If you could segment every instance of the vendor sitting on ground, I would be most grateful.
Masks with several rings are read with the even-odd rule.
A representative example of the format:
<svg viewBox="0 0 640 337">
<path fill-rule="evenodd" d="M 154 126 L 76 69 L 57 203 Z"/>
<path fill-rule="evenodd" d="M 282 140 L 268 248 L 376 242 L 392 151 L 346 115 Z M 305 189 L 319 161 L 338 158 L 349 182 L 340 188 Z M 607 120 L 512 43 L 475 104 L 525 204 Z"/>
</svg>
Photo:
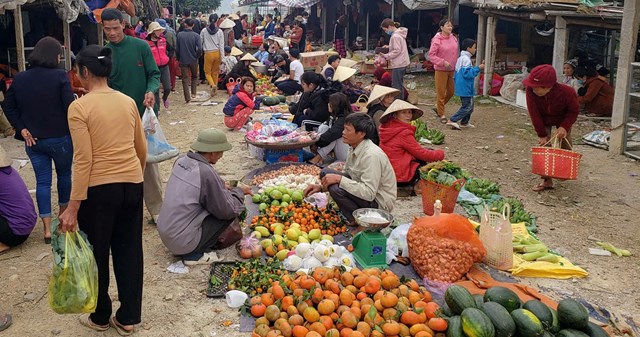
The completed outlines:
<svg viewBox="0 0 640 337">
<path fill-rule="evenodd" d="M 237 78 L 241 78 L 246 76 L 254 79 L 255 80 L 256 78 L 250 69 L 250 64 L 257 61 L 250 53 L 246 53 L 232 69 L 225 77 L 223 82 L 226 89 L 226 85 L 230 79 L 236 80 Z"/>
<path fill-rule="evenodd" d="M 233 148 L 222 131 L 212 128 L 200 131 L 197 139 L 191 146 L 191 151 L 177 159 L 166 187 L 165 198 L 159 216 L 157 226 L 162 241 L 172 253 L 182 257 L 186 265 L 205 264 L 212 262 L 213 256 L 205 252 L 209 250 L 225 248 L 238 241 L 242 236 L 239 220 L 240 214 L 245 210 L 244 195 L 251 193 L 250 187 L 243 185 L 233 188 L 227 183 L 223 181 L 212 165 L 216 164 L 222 157 L 224 152 Z"/>
<path fill-rule="evenodd" d="M 578 100 L 579 104 L 584 106 L 587 116 L 592 117 L 610 117 L 612 113 L 614 94 L 613 90 L 607 81 L 601 78 L 594 67 L 581 67 L 576 70 L 575 76 L 582 80 L 584 84 L 583 87 L 578 90 Z"/>
<path fill-rule="evenodd" d="M 255 80 L 250 77 L 243 77 L 241 81 L 233 90 L 233 94 L 227 101 L 224 106 L 223 111 L 225 115 L 224 120 L 225 126 L 231 129 L 238 130 L 246 124 L 254 110 L 259 109 L 261 100 L 257 99 L 254 92 L 255 84 Z"/>
<path fill-rule="evenodd" d="M 350 146 L 343 173 L 326 169 L 321 172 L 321 185 L 310 185 L 304 191 L 306 196 L 327 190 L 340 209 L 343 214 L 352 226 L 356 226 L 352 212 L 360 208 L 381 208 L 391 213 L 393 209 L 397 191 L 395 174 L 387 156 L 371 139 L 377 132 L 372 119 L 366 113 L 353 113 L 346 117 L 343 135 L 343 141 Z"/>
<path fill-rule="evenodd" d="M 423 148 L 415 139 L 416 127 L 410 124 L 411 121 L 419 118 L 423 115 L 423 111 L 415 106 L 402 100 L 395 100 L 386 110 L 380 118 L 381 124 L 379 129 L 380 143 L 380 147 L 387 155 L 395 173 L 398 187 L 406 187 L 412 189 L 414 195 L 420 193 L 419 181 L 420 177 L 419 167 L 429 162 L 439 161 L 444 159 L 444 151 Z"/>
<path fill-rule="evenodd" d="M 349 98 L 351 103 L 355 103 L 361 95 L 368 95 L 371 93 L 365 89 L 359 84 L 354 82 L 353 76 L 357 71 L 356 69 L 348 67 L 342 66 L 338 66 L 333 76 L 332 80 L 342 83 L 342 92 L 346 94 Z"/>
<path fill-rule="evenodd" d="M 570 135 L 572 126 L 575 122 L 579 113 L 579 106 L 577 97 L 573 88 L 563 84 L 557 83 L 557 76 L 553 67 L 547 64 L 543 64 L 533 68 L 529 75 L 523 82 L 526 88 L 526 98 L 527 106 L 534 129 L 538 136 L 538 145 L 543 146 L 548 144 L 552 136 L 559 138 L 563 149 L 571 149 L 571 139 Z M 553 188 L 553 182 L 551 177 L 542 177 L 543 182 L 533 188 L 534 191 L 538 192 Z M 552 134 L 552 127 L 557 128 Z"/>
<path fill-rule="evenodd" d="M 332 79 L 335 73 L 335 71 L 339 65 L 341 60 L 340 56 L 336 54 L 337 55 L 332 55 L 328 57 L 327 64 L 322 68 L 321 73 L 321 74 L 325 79 L 330 80 Z"/>
<path fill-rule="evenodd" d="M 302 64 L 299 60 L 300 52 L 296 49 L 292 49 L 289 51 L 290 55 L 289 72 L 284 74 L 274 82 L 277 88 L 286 96 L 292 95 L 299 91 L 303 91 L 303 90 L 300 84 L 300 78 L 304 72 L 304 68 Z"/>
<path fill-rule="evenodd" d="M 330 117 L 328 122 L 321 125 L 318 131 L 321 135 L 317 142 L 310 148 L 313 152 L 317 153 L 316 156 L 309 160 L 309 163 L 316 164 L 327 164 L 333 161 L 346 161 L 349 146 L 343 142 L 342 136 L 346 117 L 353 112 L 348 97 L 344 94 L 339 92 L 332 94 L 329 98 L 328 108 L 330 113 Z"/>
<path fill-rule="evenodd" d="M 311 120 L 321 124 L 325 122 L 329 119 L 330 114 L 328 110 L 328 103 L 329 97 L 332 93 L 337 92 L 337 88 L 330 85 L 321 75 L 314 72 L 304 72 L 301 78 L 301 85 L 303 92 L 298 102 L 291 105 L 288 110 L 294 115 L 293 122 L 300 126 L 306 120 Z"/>
<path fill-rule="evenodd" d="M 36 225 L 37 218 L 33 201 L 29 192 L 24 182 L 17 171 L 11 167 L 12 161 L 8 156 L 3 148 L 0 146 L 0 254 L 26 241 Z"/>
<path fill-rule="evenodd" d="M 377 128 L 381 125 L 380 119 L 382 115 L 391 104 L 396 100 L 396 97 L 400 90 L 390 87 L 376 84 L 370 94 L 366 105 L 367 107 L 367 113 L 373 120 Z"/>
</svg>

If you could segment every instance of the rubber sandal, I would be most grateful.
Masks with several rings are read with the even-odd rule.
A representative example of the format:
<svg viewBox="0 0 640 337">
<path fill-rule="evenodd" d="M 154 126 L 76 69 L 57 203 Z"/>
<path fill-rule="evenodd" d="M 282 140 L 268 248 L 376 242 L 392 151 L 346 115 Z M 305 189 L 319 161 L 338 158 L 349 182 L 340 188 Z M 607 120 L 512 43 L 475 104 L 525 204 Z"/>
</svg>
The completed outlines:
<svg viewBox="0 0 640 337">
<path fill-rule="evenodd" d="M 547 190 L 551 190 L 555 188 L 553 186 L 543 185 L 545 184 L 540 184 L 536 186 L 531 189 L 536 192 L 541 192 Z"/>
<path fill-rule="evenodd" d="M 109 325 L 114 328 L 115 328 L 119 335 L 124 336 L 129 336 L 133 334 L 135 329 L 128 330 L 116 320 L 115 316 L 110 317 Z"/>
<path fill-rule="evenodd" d="M 109 329 L 109 324 L 104 325 L 100 325 L 96 324 L 90 319 L 90 315 L 88 314 L 84 314 L 79 317 L 79 320 L 80 324 L 96 331 L 105 331 Z"/>
<path fill-rule="evenodd" d="M 11 314 L 5 314 L 4 316 L 0 317 L 0 331 L 4 331 L 5 330 L 12 325 L 12 318 Z"/>
<path fill-rule="evenodd" d="M 51 244 L 51 237 L 45 237 L 44 239 L 44 243 L 47 244 Z"/>
</svg>

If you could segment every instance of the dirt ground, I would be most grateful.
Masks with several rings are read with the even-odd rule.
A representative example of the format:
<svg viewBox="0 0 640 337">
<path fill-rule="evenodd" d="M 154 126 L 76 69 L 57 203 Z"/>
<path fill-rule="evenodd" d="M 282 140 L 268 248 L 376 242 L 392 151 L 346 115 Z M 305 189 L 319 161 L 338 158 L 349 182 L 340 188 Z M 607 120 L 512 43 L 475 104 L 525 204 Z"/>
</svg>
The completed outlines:
<svg viewBox="0 0 640 337">
<path fill-rule="evenodd" d="M 538 216 L 539 236 L 543 241 L 589 272 L 588 278 L 567 280 L 539 279 L 519 279 L 523 283 L 553 290 L 548 294 L 557 299 L 566 296 L 581 297 L 616 314 L 622 321 L 626 315 L 640 321 L 640 293 L 634 285 L 640 275 L 640 227 L 638 221 L 640 217 L 640 167 L 637 162 L 621 156 L 613 156 L 603 150 L 577 144 L 576 149 L 584 155 L 578 180 L 557 183 L 554 190 L 538 193 L 530 190 L 540 179 L 530 173 L 531 161 L 530 148 L 537 140 L 525 110 L 488 101 L 483 104 L 477 103 L 472 122 L 477 128 L 460 131 L 450 130 L 436 120 L 432 111 L 434 92 L 432 75 L 419 75 L 405 80 L 418 82 L 419 103 L 426 110 L 423 118 L 429 126 L 443 130 L 446 135 L 445 144 L 438 146 L 446 151 L 446 157 L 468 169 L 473 176 L 491 179 L 500 183 L 502 195 L 520 197 L 527 208 Z M 162 245 L 155 227 L 147 223 L 149 216 L 145 213 L 144 235 L 145 265 L 145 283 L 143 305 L 143 321 L 138 330 L 140 336 L 248 336 L 238 331 L 239 313 L 227 307 L 223 299 L 210 299 L 205 296 L 209 267 L 197 266 L 186 275 L 167 273 L 166 266 L 178 260 Z M 43 227 L 39 224 L 25 244 L 0 256 L 0 311 L 13 313 L 14 325 L 2 336 L 118 336 L 113 328 L 104 333 L 94 332 L 77 324 L 77 315 L 57 315 L 48 308 L 47 287 L 52 263 L 50 247 L 42 242 Z M 180 83 L 170 97 L 171 105 L 169 111 L 161 111 L 160 120 L 170 142 L 185 153 L 200 129 L 211 127 L 224 128 L 222 108 L 227 95 L 219 94 L 212 99 L 222 103 L 214 106 L 184 105 Z M 237 179 L 264 163 L 249 156 L 242 133 L 228 132 L 228 136 L 235 148 L 225 154 L 216 168 L 227 179 Z M 630 249 L 635 255 L 628 258 L 605 257 L 589 255 L 588 248 L 595 247 L 595 239 L 610 242 L 619 247 Z M 400 224 L 407 222 L 414 216 L 422 216 L 420 197 L 398 200 L 394 213 Z M 572 130 L 574 140 L 589 131 L 610 126 L 606 122 L 599 124 L 581 118 Z M 0 139 L 0 143 L 15 159 L 27 159 L 22 143 L 12 139 Z M 29 189 L 35 189 L 35 179 L 31 165 L 27 164 L 19 170 Z M 164 183 L 169 178 L 171 161 L 160 164 Z M 451 115 L 459 105 L 455 99 L 447 106 L 447 115 Z M 235 251 L 228 250 L 219 254 L 227 260 L 235 259 Z M 113 299 L 118 298 L 113 277 L 111 291 Z M 232 321 L 231 326 L 225 326 L 225 321 Z M 54 191 L 53 202 L 58 199 Z M 207 90 L 202 84 L 199 90 Z"/>
</svg>

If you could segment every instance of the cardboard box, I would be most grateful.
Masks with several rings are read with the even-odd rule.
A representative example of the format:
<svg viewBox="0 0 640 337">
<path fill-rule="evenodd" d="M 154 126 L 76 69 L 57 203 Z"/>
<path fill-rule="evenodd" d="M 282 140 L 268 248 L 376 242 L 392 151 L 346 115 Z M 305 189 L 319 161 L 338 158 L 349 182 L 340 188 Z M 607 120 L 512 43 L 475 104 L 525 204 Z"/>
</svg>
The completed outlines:
<svg viewBox="0 0 640 337">
<path fill-rule="evenodd" d="M 372 63 L 363 62 L 360 66 L 360 73 L 363 74 L 373 74 L 375 70 L 375 65 Z"/>
<path fill-rule="evenodd" d="M 300 53 L 300 60 L 302 64 L 305 69 L 310 68 L 316 69 L 318 73 L 327 62 L 327 58 L 328 58 L 327 54 L 323 51 L 318 51 L 316 52 L 312 52 Z"/>
</svg>

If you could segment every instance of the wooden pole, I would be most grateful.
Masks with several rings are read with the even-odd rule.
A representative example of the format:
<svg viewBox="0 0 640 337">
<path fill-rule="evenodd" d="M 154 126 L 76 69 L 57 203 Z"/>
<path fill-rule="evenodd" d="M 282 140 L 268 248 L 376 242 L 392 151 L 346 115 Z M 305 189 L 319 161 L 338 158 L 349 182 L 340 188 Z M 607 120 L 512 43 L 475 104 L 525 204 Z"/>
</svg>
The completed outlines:
<svg viewBox="0 0 640 337">
<path fill-rule="evenodd" d="M 17 5 L 14 11 L 14 20 L 16 43 L 16 51 L 18 67 L 18 71 L 22 72 L 26 70 L 26 66 L 24 48 L 24 40 L 23 25 L 22 16 L 21 5 Z"/>
<path fill-rule="evenodd" d="M 637 43 L 637 33 L 640 27 L 640 4 L 636 1 L 626 1 L 624 4 L 624 13 L 621 28 L 619 54 L 612 116 L 611 125 L 612 127 L 609 145 L 609 152 L 616 154 L 623 154 L 626 138 L 626 123 L 629 116 L 628 112 L 630 104 L 629 101 L 629 94 L 633 69 L 630 64 L 634 61 Z"/>
<path fill-rule="evenodd" d="M 70 25 L 66 20 L 62 20 L 63 29 L 64 45 L 64 51 L 63 49 L 65 65 L 65 70 L 69 71 L 71 68 L 71 52 L 70 48 L 71 46 L 70 29 Z"/>
<path fill-rule="evenodd" d="M 448 18 L 449 20 L 453 20 L 454 15 L 456 6 L 457 6 L 458 2 L 457 0 L 449 0 L 448 3 Z"/>
<path fill-rule="evenodd" d="M 562 74 L 563 66 L 566 59 L 567 54 L 568 28 L 567 30 L 566 20 L 561 16 L 556 16 L 555 22 L 553 54 L 552 65 L 558 74 Z"/>
<path fill-rule="evenodd" d="M 495 17 L 489 16 L 487 19 L 487 25 L 485 47 L 484 53 L 485 53 L 484 61 L 485 61 L 484 75 L 483 88 L 483 96 L 489 96 L 489 91 L 491 86 L 493 70 L 495 61 L 494 60 L 494 55 L 492 53 L 494 47 L 493 43 L 495 36 Z"/>
<path fill-rule="evenodd" d="M 103 25 L 100 23 L 98 23 L 97 27 L 98 41 L 98 45 L 100 46 L 104 46 L 104 40 Z"/>
<path fill-rule="evenodd" d="M 391 7 L 391 19 L 395 21 L 395 0 L 392 0 Z"/>
<path fill-rule="evenodd" d="M 477 48 L 476 55 L 476 65 L 481 64 L 485 57 L 485 48 L 487 16 L 483 15 L 478 15 L 478 33 L 476 41 Z M 474 79 L 474 88 L 478 89 L 479 80 L 479 76 Z"/>
<path fill-rule="evenodd" d="M 367 52 L 369 49 L 369 40 L 370 34 L 369 36 L 370 22 L 370 15 L 369 11 L 367 11 L 366 18 L 366 39 L 365 37 L 366 48 Z"/>
</svg>

